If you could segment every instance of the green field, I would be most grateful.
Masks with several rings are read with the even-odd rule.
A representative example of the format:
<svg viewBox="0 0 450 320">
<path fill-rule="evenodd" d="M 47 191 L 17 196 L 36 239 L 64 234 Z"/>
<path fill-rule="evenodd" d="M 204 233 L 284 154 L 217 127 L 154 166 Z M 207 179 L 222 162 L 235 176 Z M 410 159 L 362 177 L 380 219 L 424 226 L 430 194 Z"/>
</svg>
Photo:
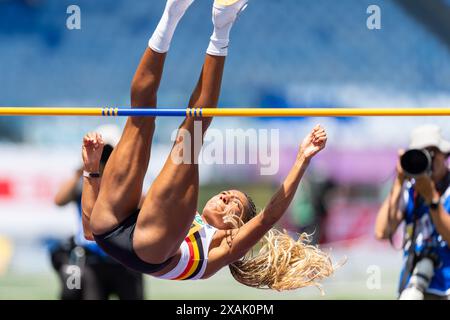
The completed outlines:
<svg viewBox="0 0 450 320">
<path fill-rule="evenodd" d="M 188 281 L 184 282 L 160 280 L 145 276 L 145 293 L 146 299 L 201 299 L 212 300 L 219 299 L 223 300 L 238 299 L 257 299 L 266 300 L 291 299 L 395 299 L 395 281 L 382 286 L 383 290 L 368 290 L 362 281 L 346 281 L 330 279 L 323 284 L 327 295 L 322 297 L 316 288 L 309 288 L 288 292 L 278 292 L 271 290 L 264 290 L 249 288 L 237 283 L 226 269 L 210 279 L 203 281 Z M 0 300 L 14 299 L 37 300 L 52 300 L 58 298 L 59 285 L 57 277 L 53 273 L 39 274 L 25 274 L 21 275 L 10 273 L 0 277 Z"/>
<path fill-rule="evenodd" d="M 336 247 L 333 252 L 337 261 L 345 256 L 349 258 L 347 263 L 336 272 L 335 276 L 323 283 L 326 295 L 322 297 L 318 288 L 308 288 L 287 292 L 278 292 L 271 290 L 263 290 L 250 288 L 237 283 L 226 268 L 208 280 L 196 281 L 172 281 L 160 280 L 145 276 L 145 299 L 219 299 L 223 300 L 238 299 L 259 299 L 263 300 L 292 299 L 394 299 L 396 295 L 396 290 L 399 267 L 398 253 L 391 249 L 382 253 L 369 250 L 363 244 L 359 247 L 346 247 L 339 251 Z M 60 285 L 57 277 L 49 267 L 41 273 L 18 273 L 12 266 L 6 274 L 0 276 L 0 299 L 47 299 L 51 300 L 57 299 Z M 258 207 L 263 206 L 270 198 L 276 186 L 265 183 L 257 185 L 252 184 L 229 187 L 242 189 L 252 195 Z M 368 290 L 366 283 L 368 278 L 367 268 L 372 265 L 380 266 L 382 273 L 380 289 Z M 208 185 L 200 195 L 199 200 L 200 208 L 212 196 L 224 189 L 224 185 Z"/>
</svg>

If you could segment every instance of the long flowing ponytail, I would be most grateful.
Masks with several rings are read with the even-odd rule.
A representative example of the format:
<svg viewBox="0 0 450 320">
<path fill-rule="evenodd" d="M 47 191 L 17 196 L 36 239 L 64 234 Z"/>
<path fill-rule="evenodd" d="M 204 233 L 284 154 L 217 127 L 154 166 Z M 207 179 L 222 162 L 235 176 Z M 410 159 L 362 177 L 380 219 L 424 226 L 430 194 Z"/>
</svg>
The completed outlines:
<svg viewBox="0 0 450 320">
<path fill-rule="evenodd" d="M 241 259 L 229 265 L 230 271 L 235 280 L 247 286 L 263 289 L 273 289 L 278 291 L 293 290 L 309 286 L 315 286 L 324 294 L 320 281 L 331 276 L 337 268 L 345 262 L 334 265 L 329 254 L 319 249 L 319 247 L 311 244 L 310 236 L 305 233 L 299 235 L 297 240 L 293 239 L 286 231 L 282 232 L 272 228 L 264 237 L 261 241 L 261 246 L 259 250 L 252 249 Z M 245 220 L 247 221 L 256 215 L 256 208 L 251 198 L 247 196 L 249 201 L 248 216 Z M 233 223 L 241 225 L 244 223 L 240 218 L 241 221 Z"/>
</svg>

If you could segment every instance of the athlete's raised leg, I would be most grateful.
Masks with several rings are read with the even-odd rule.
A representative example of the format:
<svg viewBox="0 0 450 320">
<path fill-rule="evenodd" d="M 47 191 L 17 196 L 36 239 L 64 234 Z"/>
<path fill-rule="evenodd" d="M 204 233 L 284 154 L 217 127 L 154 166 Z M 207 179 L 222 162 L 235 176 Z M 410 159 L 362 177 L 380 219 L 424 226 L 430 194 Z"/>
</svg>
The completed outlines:
<svg viewBox="0 0 450 320">
<path fill-rule="evenodd" d="M 152 185 L 147 195 L 138 218 L 134 236 L 134 248 L 140 258 L 150 263 L 158 263 L 164 261 L 174 255 L 187 234 L 197 210 L 198 193 L 199 189 L 198 152 L 195 148 L 197 139 L 197 145 L 202 142 L 203 135 L 213 119 L 201 119 L 187 118 L 180 126 L 177 137 L 172 150 L 162 170 Z M 233 6 L 215 6 L 213 10 L 215 28 L 199 79 L 190 99 L 189 106 L 211 108 L 217 107 L 219 98 L 230 30 L 238 14 L 246 4 L 248 0 L 241 0 Z M 196 136 L 195 125 L 202 125 L 202 131 Z M 190 143 L 186 143 L 185 139 L 189 139 Z"/>
<path fill-rule="evenodd" d="M 127 121 L 120 141 L 111 155 L 104 172 L 98 198 L 90 220 L 91 227 L 94 234 L 101 234 L 111 230 L 136 211 L 141 198 L 143 181 L 149 164 L 151 145 L 155 127 L 155 117 L 129 117 Z M 160 83 L 167 51 L 168 51 L 173 34 L 178 23 L 193 0 L 168 0 L 162 18 L 149 42 L 149 48 L 146 49 L 134 76 L 131 87 L 131 106 L 135 108 L 144 107 L 156 107 L 157 99 L 157 93 Z"/>
</svg>

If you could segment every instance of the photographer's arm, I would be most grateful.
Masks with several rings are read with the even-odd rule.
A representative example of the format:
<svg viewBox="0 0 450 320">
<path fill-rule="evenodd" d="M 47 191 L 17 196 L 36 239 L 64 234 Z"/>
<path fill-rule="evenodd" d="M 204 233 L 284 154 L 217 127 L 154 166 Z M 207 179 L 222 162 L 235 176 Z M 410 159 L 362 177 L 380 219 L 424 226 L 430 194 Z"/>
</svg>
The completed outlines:
<svg viewBox="0 0 450 320">
<path fill-rule="evenodd" d="M 376 238 L 380 240 L 385 239 L 389 239 L 396 230 L 403 219 L 403 212 L 399 208 L 400 199 L 402 195 L 403 185 L 403 179 L 397 177 L 395 181 L 391 191 L 383 203 L 378 213 L 375 225 L 375 234 Z"/>
<path fill-rule="evenodd" d="M 450 243 L 450 215 L 443 206 L 441 202 L 438 207 L 438 208 L 434 210 L 430 208 L 430 212 L 432 219 L 437 231 L 447 243 Z M 417 190 L 423 197 L 428 204 L 435 202 L 440 202 L 440 195 L 436 189 L 435 185 L 432 180 L 428 177 L 424 176 L 416 180 L 415 186 Z"/>
<path fill-rule="evenodd" d="M 77 194 L 77 187 L 80 179 L 82 175 L 82 169 L 78 169 L 75 173 L 73 177 L 63 183 L 55 196 L 54 201 L 55 205 L 60 206 L 64 206 L 71 202 L 72 201 L 76 200 Z"/>
<path fill-rule="evenodd" d="M 383 203 L 378 213 L 375 225 L 375 237 L 380 240 L 389 239 L 394 233 L 403 219 L 403 213 L 399 206 L 402 195 L 404 180 L 405 182 L 405 175 L 400 163 L 400 157 L 404 154 L 404 150 L 398 150 L 398 160 L 396 166 L 397 175 L 391 190 L 389 194 Z"/>
<path fill-rule="evenodd" d="M 447 243 L 450 243 L 450 215 L 445 209 L 442 204 L 440 204 L 437 210 L 430 210 L 432 218 L 433 221 L 438 232 Z"/>
</svg>

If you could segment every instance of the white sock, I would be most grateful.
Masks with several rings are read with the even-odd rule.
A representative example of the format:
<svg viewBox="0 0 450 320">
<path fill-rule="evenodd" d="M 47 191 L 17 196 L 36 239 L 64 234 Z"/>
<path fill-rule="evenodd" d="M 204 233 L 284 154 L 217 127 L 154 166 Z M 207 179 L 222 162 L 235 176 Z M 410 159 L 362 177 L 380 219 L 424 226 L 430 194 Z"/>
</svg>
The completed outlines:
<svg viewBox="0 0 450 320">
<path fill-rule="evenodd" d="M 212 36 L 211 36 L 209 45 L 207 49 L 207 54 L 215 56 L 227 56 L 228 53 L 229 39 L 231 29 L 239 14 L 246 6 L 249 0 L 241 0 L 229 6 L 224 5 L 220 5 L 215 2 L 213 6 L 213 19 L 214 30 Z"/>
<path fill-rule="evenodd" d="M 148 45 L 151 49 L 159 53 L 164 53 L 168 52 L 175 30 L 179 22 L 189 7 L 195 0 L 167 0 L 164 12 L 159 23 L 152 36 L 149 40 Z"/>
</svg>

